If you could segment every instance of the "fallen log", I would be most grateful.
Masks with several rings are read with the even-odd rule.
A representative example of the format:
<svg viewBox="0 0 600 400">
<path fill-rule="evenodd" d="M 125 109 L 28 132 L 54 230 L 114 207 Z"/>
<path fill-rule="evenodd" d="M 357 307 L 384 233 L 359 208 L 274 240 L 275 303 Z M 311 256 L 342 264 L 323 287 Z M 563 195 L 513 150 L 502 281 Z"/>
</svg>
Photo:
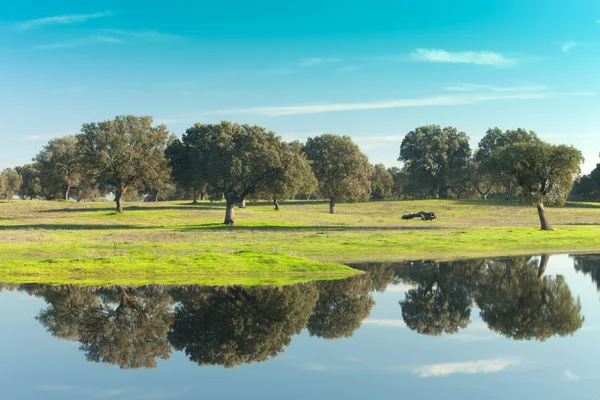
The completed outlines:
<svg viewBox="0 0 600 400">
<path fill-rule="evenodd" d="M 427 212 L 421 211 L 416 213 L 404 214 L 401 219 L 408 220 L 417 218 L 425 221 L 430 221 L 437 218 L 435 214 L 432 212 Z"/>
</svg>

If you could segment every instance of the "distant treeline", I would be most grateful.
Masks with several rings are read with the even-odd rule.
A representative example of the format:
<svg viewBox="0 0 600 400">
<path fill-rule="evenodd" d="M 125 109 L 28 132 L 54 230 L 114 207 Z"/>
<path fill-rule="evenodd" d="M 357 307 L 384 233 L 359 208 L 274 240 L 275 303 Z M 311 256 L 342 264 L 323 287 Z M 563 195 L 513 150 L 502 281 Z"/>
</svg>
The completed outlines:
<svg viewBox="0 0 600 400">
<path fill-rule="evenodd" d="M 52 139 L 33 159 L 32 163 L 4 170 L 0 175 L 0 192 L 7 200 L 16 196 L 22 199 L 73 199 L 77 201 L 94 201 L 113 194 L 117 211 L 122 212 L 123 200 L 225 200 L 227 204 L 225 224 L 234 224 L 234 206 L 247 200 L 268 199 L 279 210 L 279 200 L 320 198 L 329 200 L 332 214 L 338 201 L 364 201 L 370 199 L 486 199 L 491 196 L 510 199 L 515 197 L 537 205 L 543 229 L 551 229 L 544 217 L 544 204 L 563 205 L 575 182 L 579 182 L 582 153 L 574 147 L 544 143 L 533 131 L 489 129 L 474 151 L 470 148 L 468 135 L 452 127 L 422 126 L 406 134 L 400 146 L 399 159 L 404 166 L 387 168 L 382 164 L 373 165 L 349 136 L 326 134 L 308 139 L 305 143 L 284 141 L 274 133 L 260 126 L 242 125 L 224 121 L 218 124 L 197 124 L 187 130 L 180 139 L 170 133 L 164 125 L 152 126 L 152 117 L 127 115 L 103 122 L 85 123 L 77 135 Z M 598 168 L 575 187 L 574 196 L 585 201 L 600 198 L 600 174 Z"/>
</svg>

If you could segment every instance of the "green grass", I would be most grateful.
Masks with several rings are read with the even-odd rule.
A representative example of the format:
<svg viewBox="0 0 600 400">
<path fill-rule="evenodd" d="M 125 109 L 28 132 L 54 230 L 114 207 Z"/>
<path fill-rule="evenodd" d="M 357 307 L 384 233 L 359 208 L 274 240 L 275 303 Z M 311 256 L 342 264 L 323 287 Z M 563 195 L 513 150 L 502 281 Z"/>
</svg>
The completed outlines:
<svg viewBox="0 0 600 400">
<path fill-rule="evenodd" d="M 565 207 L 547 209 L 548 216 L 557 231 L 541 232 L 535 207 L 502 201 L 399 201 L 339 204 L 335 215 L 329 215 L 327 202 L 285 202 L 277 213 L 270 203 L 252 203 L 245 209 L 236 209 L 236 226 L 223 226 L 224 204 L 205 202 L 197 205 L 181 202 L 127 204 L 124 214 L 113 213 L 113 203 L 86 203 L 31 201 L 0 202 L 0 270 L 4 281 L 18 271 L 43 269 L 49 278 L 58 280 L 57 271 L 78 264 L 82 275 L 90 269 L 112 271 L 107 265 L 120 265 L 127 270 L 123 279 L 143 280 L 133 273 L 144 270 L 144 276 L 156 279 L 159 274 L 172 281 L 183 279 L 220 279 L 226 283 L 239 279 L 273 279 L 280 283 L 300 275 L 290 274 L 293 264 L 280 259 L 278 271 L 271 264 L 247 258 L 256 253 L 277 258 L 294 255 L 296 259 L 333 263 L 373 260 L 383 261 L 430 258 L 442 259 L 549 252 L 600 251 L 600 206 L 594 203 L 569 204 Z M 405 211 L 434 211 L 439 218 L 433 222 L 403 221 L 400 217 Z M 313 263 L 314 267 L 307 276 L 319 276 L 324 264 Z M 221 263 L 205 262 L 209 257 L 224 257 Z M 226 261 L 227 256 L 236 259 L 236 263 Z M 243 265 L 253 265 L 245 271 Z"/>
<path fill-rule="evenodd" d="M 318 280 L 344 279 L 360 272 L 343 265 L 318 262 L 281 253 L 265 254 L 249 252 L 242 252 L 233 254 L 205 252 L 190 256 L 176 256 L 160 257 L 143 255 L 134 255 L 84 259 L 59 259 L 18 262 L 12 261 L 0 265 L 0 282 L 9 283 L 38 283 L 55 285 L 68 284 L 101 286 L 124 285 L 169 284 L 235 285 L 280 285 Z"/>
</svg>

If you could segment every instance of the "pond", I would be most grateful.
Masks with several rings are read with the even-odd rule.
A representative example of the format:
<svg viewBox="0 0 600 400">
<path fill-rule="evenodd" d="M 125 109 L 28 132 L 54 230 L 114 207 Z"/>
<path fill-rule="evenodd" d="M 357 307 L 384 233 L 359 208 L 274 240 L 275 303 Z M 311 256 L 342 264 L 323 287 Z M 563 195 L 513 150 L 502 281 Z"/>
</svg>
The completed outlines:
<svg viewBox="0 0 600 400">
<path fill-rule="evenodd" d="M 0 384 L 3 399 L 186 399 L 190 398 L 333 399 L 396 399 L 401 397 L 499 399 L 509 398 L 582 399 L 597 398 L 600 322 L 600 255 L 587 254 L 468 260 L 451 262 L 373 263 L 353 265 L 367 273 L 346 280 L 315 282 L 283 287 L 215 287 L 191 286 L 96 287 L 0 284 Z"/>
</svg>

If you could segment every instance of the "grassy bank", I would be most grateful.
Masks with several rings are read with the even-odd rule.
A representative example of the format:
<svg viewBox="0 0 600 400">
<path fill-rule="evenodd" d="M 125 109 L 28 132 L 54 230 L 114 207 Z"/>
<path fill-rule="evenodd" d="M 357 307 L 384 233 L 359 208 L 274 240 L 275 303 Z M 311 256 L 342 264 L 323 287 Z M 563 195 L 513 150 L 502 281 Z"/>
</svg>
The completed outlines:
<svg viewBox="0 0 600 400">
<path fill-rule="evenodd" d="M 318 262 L 281 253 L 264 254 L 249 252 L 242 252 L 233 254 L 205 252 L 194 255 L 157 257 L 145 254 L 85 259 L 57 259 L 36 261 L 8 262 L 0 264 L 0 283 L 37 283 L 57 285 L 66 284 L 102 286 L 117 285 L 179 284 L 225 285 L 280 285 L 318 280 L 340 279 L 355 275 L 359 272 L 343 265 Z"/>
<path fill-rule="evenodd" d="M 323 202 L 291 202 L 282 204 L 281 211 L 275 212 L 269 203 L 250 204 L 246 209 L 236 209 L 236 226 L 230 227 L 221 224 L 224 214 L 224 204 L 206 202 L 196 205 L 181 202 L 127 204 L 124 214 L 113 213 L 113 203 L 96 203 L 80 204 L 69 202 L 13 201 L 0 203 L 0 266 L 8 271 L 42 268 L 48 270 L 74 261 L 58 261 L 54 264 L 44 260 L 76 260 L 84 270 L 97 263 L 89 259 L 118 260 L 119 265 L 128 265 L 133 270 L 157 271 L 166 264 L 179 275 L 190 271 L 205 276 L 255 275 L 274 271 L 271 264 L 245 259 L 249 253 L 235 254 L 241 251 L 264 253 L 281 253 L 317 261 L 337 263 L 370 260 L 396 260 L 429 258 L 446 259 L 462 257 L 549 252 L 600 250 L 600 206 L 593 204 L 570 204 L 566 207 L 547 209 L 548 216 L 557 231 L 541 232 L 535 208 L 504 201 L 435 201 L 396 201 L 338 205 L 336 215 L 328 215 L 328 205 Z M 404 211 L 434 211 L 439 218 L 432 222 L 400 220 Z M 238 257 L 239 265 L 255 265 L 253 271 L 237 271 L 226 257 Z M 221 263 L 206 263 L 205 257 L 216 255 L 224 258 Z M 287 261 L 281 260 L 279 273 L 293 269 Z M 321 271 L 322 264 L 314 264 L 316 269 L 310 273 Z"/>
</svg>

